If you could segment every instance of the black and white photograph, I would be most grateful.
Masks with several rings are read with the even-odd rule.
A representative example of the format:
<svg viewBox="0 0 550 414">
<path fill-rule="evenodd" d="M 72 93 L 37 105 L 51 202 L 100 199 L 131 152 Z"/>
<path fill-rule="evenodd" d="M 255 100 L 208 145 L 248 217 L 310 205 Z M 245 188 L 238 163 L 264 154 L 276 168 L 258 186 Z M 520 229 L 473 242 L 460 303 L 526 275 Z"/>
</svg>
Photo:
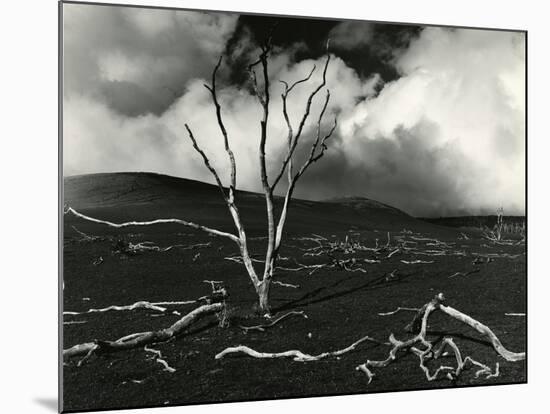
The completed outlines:
<svg viewBox="0 0 550 414">
<path fill-rule="evenodd" d="M 60 409 L 65 412 L 171 406 L 519 384 L 527 383 L 527 31 L 502 27 L 478 27 L 361 20 L 65 1 L 59 4 L 60 184 Z"/>
</svg>

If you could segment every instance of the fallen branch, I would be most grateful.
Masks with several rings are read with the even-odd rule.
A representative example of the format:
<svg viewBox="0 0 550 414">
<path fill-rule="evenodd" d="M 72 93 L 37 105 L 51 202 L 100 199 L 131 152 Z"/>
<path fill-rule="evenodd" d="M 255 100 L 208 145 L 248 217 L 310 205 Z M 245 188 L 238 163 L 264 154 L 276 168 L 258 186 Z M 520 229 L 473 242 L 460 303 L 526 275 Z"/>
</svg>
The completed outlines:
<svg viewBox="0 0 550 414">
<path fill-rule="evenodd" d="M 88 322 L 86 321 L 79 320 L 75 321 L 64 321 L 63 324 L 64 325 L 81 324 L 84 324 Z"/>
<path fill-rule="evenodd" d="M 386 258 L 390 258 L 395 254 L 399 252 L 400 252 L 400 250 L 402 249 L 398 248 L 394 250 L 388 254 Z"/>
<path fill-rule="evenodd" d="M 361 267 L 357 266 L 359 261 L 362 261 L 366 263 L 378 263 L 381 261 L 375 261 L 368 259 L 358 259 L 354 258 L 344 259 L 338 259 L 330 256 L 330 262 L 326 263 L 308 265 L 300 263 L 296 261 L 295 262 L 298 267 L 292 268 L 280 266 L 276 266 L 276 270 L 296 272 L 304 270 L 309 270 L 308 275 L 311 275 L 317 271 L 324 268 L 330 268 L 328 269 L 336 268 L 344 270 L 350 272 L 358 272 L 367 273 L 367 271 Z"/>
<path fill-rule="evenodd" d="M 401 261 L 402 263 L 407 264 L 431 264 L 435 262 L 433 261 L 415 260 L 412 261 L 402 260 Z"/>
<path fill-rule="evenodd" d="M 452 278 L 458 276 L 468 276 L 468 275 L 480 272 L 480 270 L 481 269 L 477 268 L 467 272 L 457 272 L 449 276 L 449 278 Z"/>
<path fill-rule="evenodd" d="M 215 359 L 223 359 L 227 354 L 242 353 L 255 358 L 291 358 L 295 361 L 300 362 L 306 362 L 317 361 L 329 357 L 340 356 L 355 349 L 360 343 L 367 341 L 379 342 L 369 336 L 365 336 L 344 349 L 313 355 L 306 354 L 298 350 L 291 350 L 283 352 L 273 353 L 258 352 L 246 346 L 241 345 L 227 348 L 215 356 Z"/>
<path fill-rule="evenodd" d="M 179 224 L 209 233 L 213 235 L 227 237 L 239 245 L 240 245 L 240 241 L 238 237 L 233 234 L 221 231 L 204 226 L 195 223 L 173 218 L 165 219 L 158 219 L 147 221 L 132 221 L 120 223 L 116 223 L 105 220 L 97 219 L 83 214 L 68 206 L 64 211 L 64 214 L 72 214 L 75 216 L 88 221 L 100 224 L 104 224 L 110 227 L 117 228 L 121 228 L 135 226 L 146 226 L 158 224 L 165 224 L 170 223 Z"/>
<path fill-rule="evenodd" d="M 332 264 L 328 263 L 321 264 L 307 265 L 296 262 L 296 264 L 299 266 L 295 268 L 291 268 L 280 266 L 278 266 L 274 269 L 279 270 L 288 271 L 292 272 L 296 272 L 304 270 L 309 270 L 308 275 L 311 275 L 317 271 L 323 268 L 328 267 L 332 267 Z"/>
<path fill-rule="evenodd" d="M 434 354 L 434 360 L 447 353 L 443 352 L 446 347 L 450 347 L 455 356 L 457 364 L 454 374 L 448 373 L 447 377 L 451 380 L 458 377 L 464 369 L 468 362 L 480 368 L 475 374 L 475 378 L 477 378 L 481 375 L 485 375 L 486 379 L 499 376 L 499 363 L 497 362 L 495 366 L 495 371 L 493 372 L 490 367 L 475 360 L 470 357 L 469 356 L 463 359 L 460 350 L 452 338 L 446 337 L 442 339 L 442 344 Z"/>
<path fill-rule="evenodd" d="M 98 309 L 92 308 L 86 311 L 82 312 L 77 312 L 69 311 L 63 312 L 63 315 L 79 315 L 93 313 L 101 313 L 111 311 L 131 311 L 137 309 L 147 309 L 156 311 L 161 312 L 165 312 L 166 310 L 165 306 L 175 306 L 186 305 L 196 303 L 202 298 L 200 298 L 196 300 L 184 301 L 162 302 L 158 302 L 138 301 L 133 304 L 129 305 L 113 305 L 103 308 Z"/>
<path fill-rule="evenodd" d="M 298 285 L 287 283 L 286 283 L 279 281 L 272 281 L 271 283 L 275 285 L 278 285 L 284 287 L 290 288 L 294 288 L 295 289 L 301 287 Z"/>
<path fill-rule="evenodd" d="M 255 330 L 263 332 L 266 329 L 270 328 L 274 326 L 283 320 L 288 318 L 292 316 L 301 316 L 307 319 L 308 318 L 304 311 L 292 311 L 285 314 L 268 324 L 253 326 L 240 326 L 240 328 L 244 330 L 245 333 L 248 333 L 248 331 Z"/>
<path fill-rule="evenodd" d="M 240 256 L 227 256 L 229 257 L 224 257 L 224 260 L 232 261 L 236 263 L 242 264 L 244 263 L 242 257 Z M 257 258 L 250 257 L 250 259 L 252 262 L 259 263 L 266 263 L 262 260 L 256 259 Z"/>
<path fill-rule="evenodd" d="M 170 366 L 169 365 L 163 358 L 161 351 L 151 348 L 150 349 L 147 345 L 143 347 L 145 351 L 154 354 L 153 359 L 157 362 L 161 364 L 165 368 L 162 370 L 172 373 L 176 371 L 176 369 Z"/>
<path fill-rule="evenodd" d="M 172 247 L 181 247 L 182 250 L 190 250 L 200 248 L 206 248 L 211 246 L 212 244 L 212 242 L 207 242 L 205 243 L 200 243 L 194 244 L 187 246 L 179 245 L 169 246 Z"/>
<path fill-rule="evenodd" d="M 401 307 L 398 307 L 393 311 L 382 313 L 378 313 L 379 316 L 389 316 L 397 313 L 401 311 L 410 311 L 417 312 L 421 309 L 417 308 Z"/>
<path fill-rule="evenodd" d="M 440 303 L 438 309 L 455 319 L 456 319 L 468 325 L 473 328 L 488 339 L 497 353 L 506 360 L 512 362 L 520 361 L 525 359 L 525 352 L 518 353 L 507 350 L 502 344 L 498 337 L 494 334 L 490 328 L 480 322 L 465 314 L 449 306 L 446 306 Z"/>
<path fill-rule="evenodd" d="M 504 253 L 500 254 L 496 253 L 472 253 L 472 256 L 479 258 L 491 259 L 498 258 L 505 258 L 514 259 L 519 257 L 525 254 L 525 253 L 514 254 Z"/>
<path fill-rule="evenodd" d="M 71 226 L 74 231 L 78 233 L 81 237 L 82 238 L 78 241 L 89 242 L 100 241 L 104 240 L 104 238 L 99 236 L 92 236 L 85 233 L 81 231 L 74 226 Z"/>
<path fill-rule="evenodd" d="M 380 368 L 385 367 L 396 360 L 399 351 L 411 350 L 419 359 L 419 365 L 429 382 L 435 380 L 441 372 L 447 372 L 447 378 L 456 378 L 462 371 L 466 363 L 469 362 L 481 368 L 476 374 L 476 377 L 482 374 L 489 378 L 499 375 L 499 368 L 498 363 L 493 373 L 488 366 L 468 357 L 463 360 L 458 347 L 450 338 L 444 338 L 441 347 L 435 350 L 433 344 L 426 339 L 428 318 L 432 312 L 438 310 L 472 327 L 489 340 L 496 352 L 506 360 L 513 362 L 525 359 L 525 352 L 517 353 L 507 350 L 493 332 L 487 326 L 465 314 L 449 306 L 444 305 L 444 297 L 441 292 L 433 300 L 426 304 L 418 311 L 413 320 L 408 326 L 414 332 L 418 332 L 414 337 L 404 341 L 397 340 L 393 334 L 390 335 L 389 340 L 392 346 L 386 359 L 374 361 L 368 360 L 363 364 L 357 366 L 356 370 L 364 372 L 367 376 L 369 384 L 375 375 L 370 368 Z M 445 347 L 450 347 L 455 356 L 457 363 L 457 367 L 441 366 L 431 373 L 426 365 L 427 360 L 436 359 L 442 354 Z M 424 346 L 423 350 L 416 347 L 419 345 Z"/>
<path fill-rule="evenodd" d="M 66 359 L 79 356 L 85 357 L 79 361 L 78 366 L 90 358 L 94 354 L 99 355 L 141 347 L 156 343 L 165 342 L 181 334 L 189 326 L 206 316 L 220 312 L 224 309 L 225 305 L 222 301 L 203 305 L 184 316 L 167 328 L 154 331 L 143 332 L 130 334 L 113 341 L 93 340 L 95 341 L 75 345 L 70 348 L 63 350 L 63 358 Z"/>
</svg>

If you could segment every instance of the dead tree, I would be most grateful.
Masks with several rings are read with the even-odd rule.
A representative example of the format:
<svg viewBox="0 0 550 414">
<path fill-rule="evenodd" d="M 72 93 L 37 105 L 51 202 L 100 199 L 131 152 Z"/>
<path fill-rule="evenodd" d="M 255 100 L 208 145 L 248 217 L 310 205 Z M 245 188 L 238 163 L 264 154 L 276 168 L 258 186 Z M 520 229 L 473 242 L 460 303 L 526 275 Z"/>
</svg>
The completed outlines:
<svg viewBox="0 0 550 414">
<path fill-rule="evenodd" d="M 323 156 L 327 148 L 327 142 L 333 134 L 337 125 L 337 117 L 326 134 L 322 134 L 322 125 L 330 99 L 330 93 L 327 88 L 321 111 L 316 121 L 316 129 L 308 156 L 298 170 L 294 170 L 294 156 L 299 144 L 303 137 L 305 126 L 309 118 L 314 99 L 326 85 L 326 75 L 331 57 L 328 51 L 322 73 L 322 80 L 309 95 L 297 128 L 292 125 L 287 106 L 287 100 L 292 91 L 301 84 L 309 82 L 316 69 L 315 65 L 307 76 L 290 84 L 285 81 L 280 81 L 283 86 L 282 99 L 282 110 L 288 131 L 287 136 L 287 152 L 281 164 L 271 181 L 268 176 L 265 148 L 268 137 L 268 123 L 270 112 L 271 87 L 268 69 L 268 59 L 272 50 L 271 43 L 269 39 L 256 61 L 249 65 L 248 70 L 254 92 L 263 110 L 263 114 L 260 124 L 259 151 L 259 169 L 261 182 L 266 204 L 268 234 L 265 261 L 261 270 L 255 268 L 248 248 L 246 232 L 235 199 L 235 193 L 237 185 L 237 169 L 234 155 L 223 119 L 216 86 L 217 74 L 222 62 L 221 56 L 212 72 L 212 85 L 204 85 L 211 95 L 219 128 L 223 138 L 223 143 L 230 165 L 230 175 L 229 186 L 226 190 L 218 173 L 198 143 L 189 125 L 185 123 L 185 128 L 195 150 L 202 158 L 204 163 L 214 178 L 233 220 L 237 234 L 225 232 L 180 219 L 161 219 L 144 222 L 135 221 L 118 224 L 86 216 L 69 207 L 66 211 L 84 219 L 114 227 L 141 226 L 163 223 L 175 223 L 204 231 L 211 234 L 228 238 L 237 245 L 245 268 L 258 296 L 259 308 L 264 314 L 269 315 L 269 290 L 275 268 L 290 204 L 297 182 L 311 165 Z M 274 193 L 286 172 L 287 185 L 281 210 L 277 219 L 274 208 Z M 260 72 L 260 83 L 256 72 Z"/>
</svg>

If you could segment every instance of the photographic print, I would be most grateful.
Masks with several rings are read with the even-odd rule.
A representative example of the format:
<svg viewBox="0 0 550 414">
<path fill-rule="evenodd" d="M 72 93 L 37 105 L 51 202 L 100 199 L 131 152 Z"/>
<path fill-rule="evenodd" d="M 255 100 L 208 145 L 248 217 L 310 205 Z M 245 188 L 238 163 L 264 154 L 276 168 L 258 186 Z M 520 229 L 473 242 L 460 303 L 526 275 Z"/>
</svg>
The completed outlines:
<svg viewBox="0 0 550 414">
<path fill-rule="evenodd" d="M 60 2 L 61 203 L 60 348 L 61 406 L 64 412 L 290 398 L 521 383 L 527 382 L 526 161 L 526 31 L 332 19 L 71 2 Z"/>
</svg>

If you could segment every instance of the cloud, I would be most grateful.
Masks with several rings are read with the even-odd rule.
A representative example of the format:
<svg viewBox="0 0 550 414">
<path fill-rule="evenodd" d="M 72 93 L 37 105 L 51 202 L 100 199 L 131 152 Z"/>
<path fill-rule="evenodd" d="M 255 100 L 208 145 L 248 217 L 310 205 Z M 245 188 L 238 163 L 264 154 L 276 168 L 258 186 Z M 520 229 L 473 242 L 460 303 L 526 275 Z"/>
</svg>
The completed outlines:
<svg viewBox="0 0 550 414">
<path fill-rule="evenodd" d="M 171 10 L 164 10 L 70 4 L 63 4 L 64 41 L 64 96 L 85 95 L 108 105 L 112 110 L 124 115 L 132 116 L 149 113 L 160 114 L 182 93 L 182 86 L 190 79 L 201 76 L 210 71 L 216 60 L 224 50 L 226 42 L 236 27 L 238 15 L 222 13 L 207 13 Z"/>
<path fill-rule="evenodd" d="M 104 104 L 88 97 L 65 98 L 64 136 L 65 140 L 64 175 L 105 171 L 147 170 L 212 182 L 211 175 L 193 149 L 184 127 L 188 123 L 201 147 L 206 153 L 223 178 L 229 176 L 229 167 L 210 94 L 203 86 L 206 80 L 198 78 L 187 81 L 184 93 L 161 115 L 148 114 L 136 117 L 130 117 L 117 113 Z M 258 173 L 257 158 L 261 114 L 261 107 L 257 99 L 246 89 L 221 83 L 218 87 L 222 114 L 237 161 L 239 188 L 257 191 L 261 189 Z M 277 80 L 282 79 L 292 82 L 306 76 L 315 64 L 317 68 L 310 81 L 295 88 L 288 99 L 288 110 L 291 122 L 296 130 L 309 95 L 320 81 L 325 58 L 294 63 L 289 55 L 283 53 L 272 57 L 271 73 L 271 108 L 268 129 L 269 133 L 266 150 L 270 172 L 274 174 L 285 151 L 287 130 L 282 113 L 281 85 Z M 341 60 L 333 56 L 327 74 L 327 84 L 331 85 L 331 102 L 324 127 L 331 123 L 335 113 L 349 112 L 357 100 L 374 94 L 379 77 L 375 76 L 367 81 L 360 80 L 356 73 Z M 310 118 L 304 130 L 304 143 L 311 139 L 323 101 L 324 95 L 320 93 L 314 101 Z"/>
<path fill-rule="evenodd" d="M 408 41 L 406 47 L 392 50 L 393 62 L 399 78 L 384 85 L 378 74 L 365 78 L 334 55 L 326 77 L 332 97 L 323 127 L 328 128 L 336 114 L 340 124 L 323 159 L 312 165 L 297 187 L 296 196 L 316 199 L 346 196 L 366 196 L 395 206 L 415 215 L 439 215 L 492 213 L 501 205 L 507 214 L 522 214 L 525 210 L 525 122 L 525 55 L 523 35 L 516 33 L 429 27 Z M 241 38 L 235 38 L 236 15 L 75 6 L 68 12 L 65 5 L 64 175 L 113 171 L 150 171 L 213 182 L 199 155 L 193 149 L 183 126 L 186 122 L 226 183 L 230 171 L 210 95 L 202 83 L 210 83 L 211 69 L 231 38 L 232 47 L 221 68 L 218 88 L 223 116 L 237 160 L 238 188 L 256 191 L 261 189 L 258 173 L 258 153 L 261 107 L 246 84 L 232 82 L 231 71 L 243 65 L 234 61 L 255 55 L 251 32 L 241 28 Z M 291 82 L 306 76 L 314 65 L 318 68 L 310 82 L 297 86 L 289 100 L 289 112 L 292 123 L 297 126 L 309 93 L 318 84 L 325 57 L 296 61 L 299 39 L 292 48 L 276 50 L 270 59 L 271 101 L 267 146 L 269 173 L 272 178 L 285 151 L 287 132 L 281 110 L 281 79 Z M 314 103 L 295 162 L 299 164 L 306 156 L 324 95 L 320 93 Z M 356 34 L 367 27 L 350 25 L 348 36 L 361 42 L 369 37 Z M 345 33 L 331 39 L 345 43 Z M 341 24 L 334 33 L 344 31 Z"/>
<path fill-rule="evenodd" d="M 433 169 L 433 163 L 417 166 L 443 179 L 454 193 L 442 193 L 440 187 L 426 183 L 426 188 L 434 190 L 426 192 L 425 197 L 445 206 L 444 211 L 493 211 L 502 204 L 509 213 L 523 213 L 525 188 L 525 89 L 525 55 L 523 35 L 518 33 L 474 30 L 453 30 L 428 27 L 395 62 L 402 76 L 397 81 L 387 83 L 376 98 L 363 100 L 342 123 L 341 133 L 345 136 L 344 150 L 350 163 L 361 166 L 365 165 L 365 157 L 382 138 L 400 145 L 403 150 L 410 152 L 412 148 L 403 146 L 403 133 L 411 134 L 417 146 L 415 150 L 430 154 L 438 153 L 442 160 L 447 159 L 450 164 L 446 169 Z M 385 187 L 389 193 L 394 189 L 400 189 L 407 178 L 396 174 L 395 180 L 387 180 Z M 417 206 L 400 203 L 410 211 L 422 214 L 421 202 Z M 407 159 L 403 159 L 397 166 L 397 171 L 408 171 Z M 436 128 L 429 133 L 423 130 L 429 123 Z M 413 157 L 408 161 L 422 163 L 421 159 Z M 395 195 L 386 200 L 391 202 L 399 198 Z M 394 159 L 399 160 L 400 156 L 394 153 Z M 438 214 L 436 209 L 429 214 Z"/>
<path fill-rule="evenodd" d="M 349 50 L 362 47 L 368 45 L 372 40 L 374 32 L 374 25 L 368 22 L 354 21 L 345 21 L 335 26 L 329 33 L 330 43 L 331 46 L 337 49 Z"/>
</svg>

